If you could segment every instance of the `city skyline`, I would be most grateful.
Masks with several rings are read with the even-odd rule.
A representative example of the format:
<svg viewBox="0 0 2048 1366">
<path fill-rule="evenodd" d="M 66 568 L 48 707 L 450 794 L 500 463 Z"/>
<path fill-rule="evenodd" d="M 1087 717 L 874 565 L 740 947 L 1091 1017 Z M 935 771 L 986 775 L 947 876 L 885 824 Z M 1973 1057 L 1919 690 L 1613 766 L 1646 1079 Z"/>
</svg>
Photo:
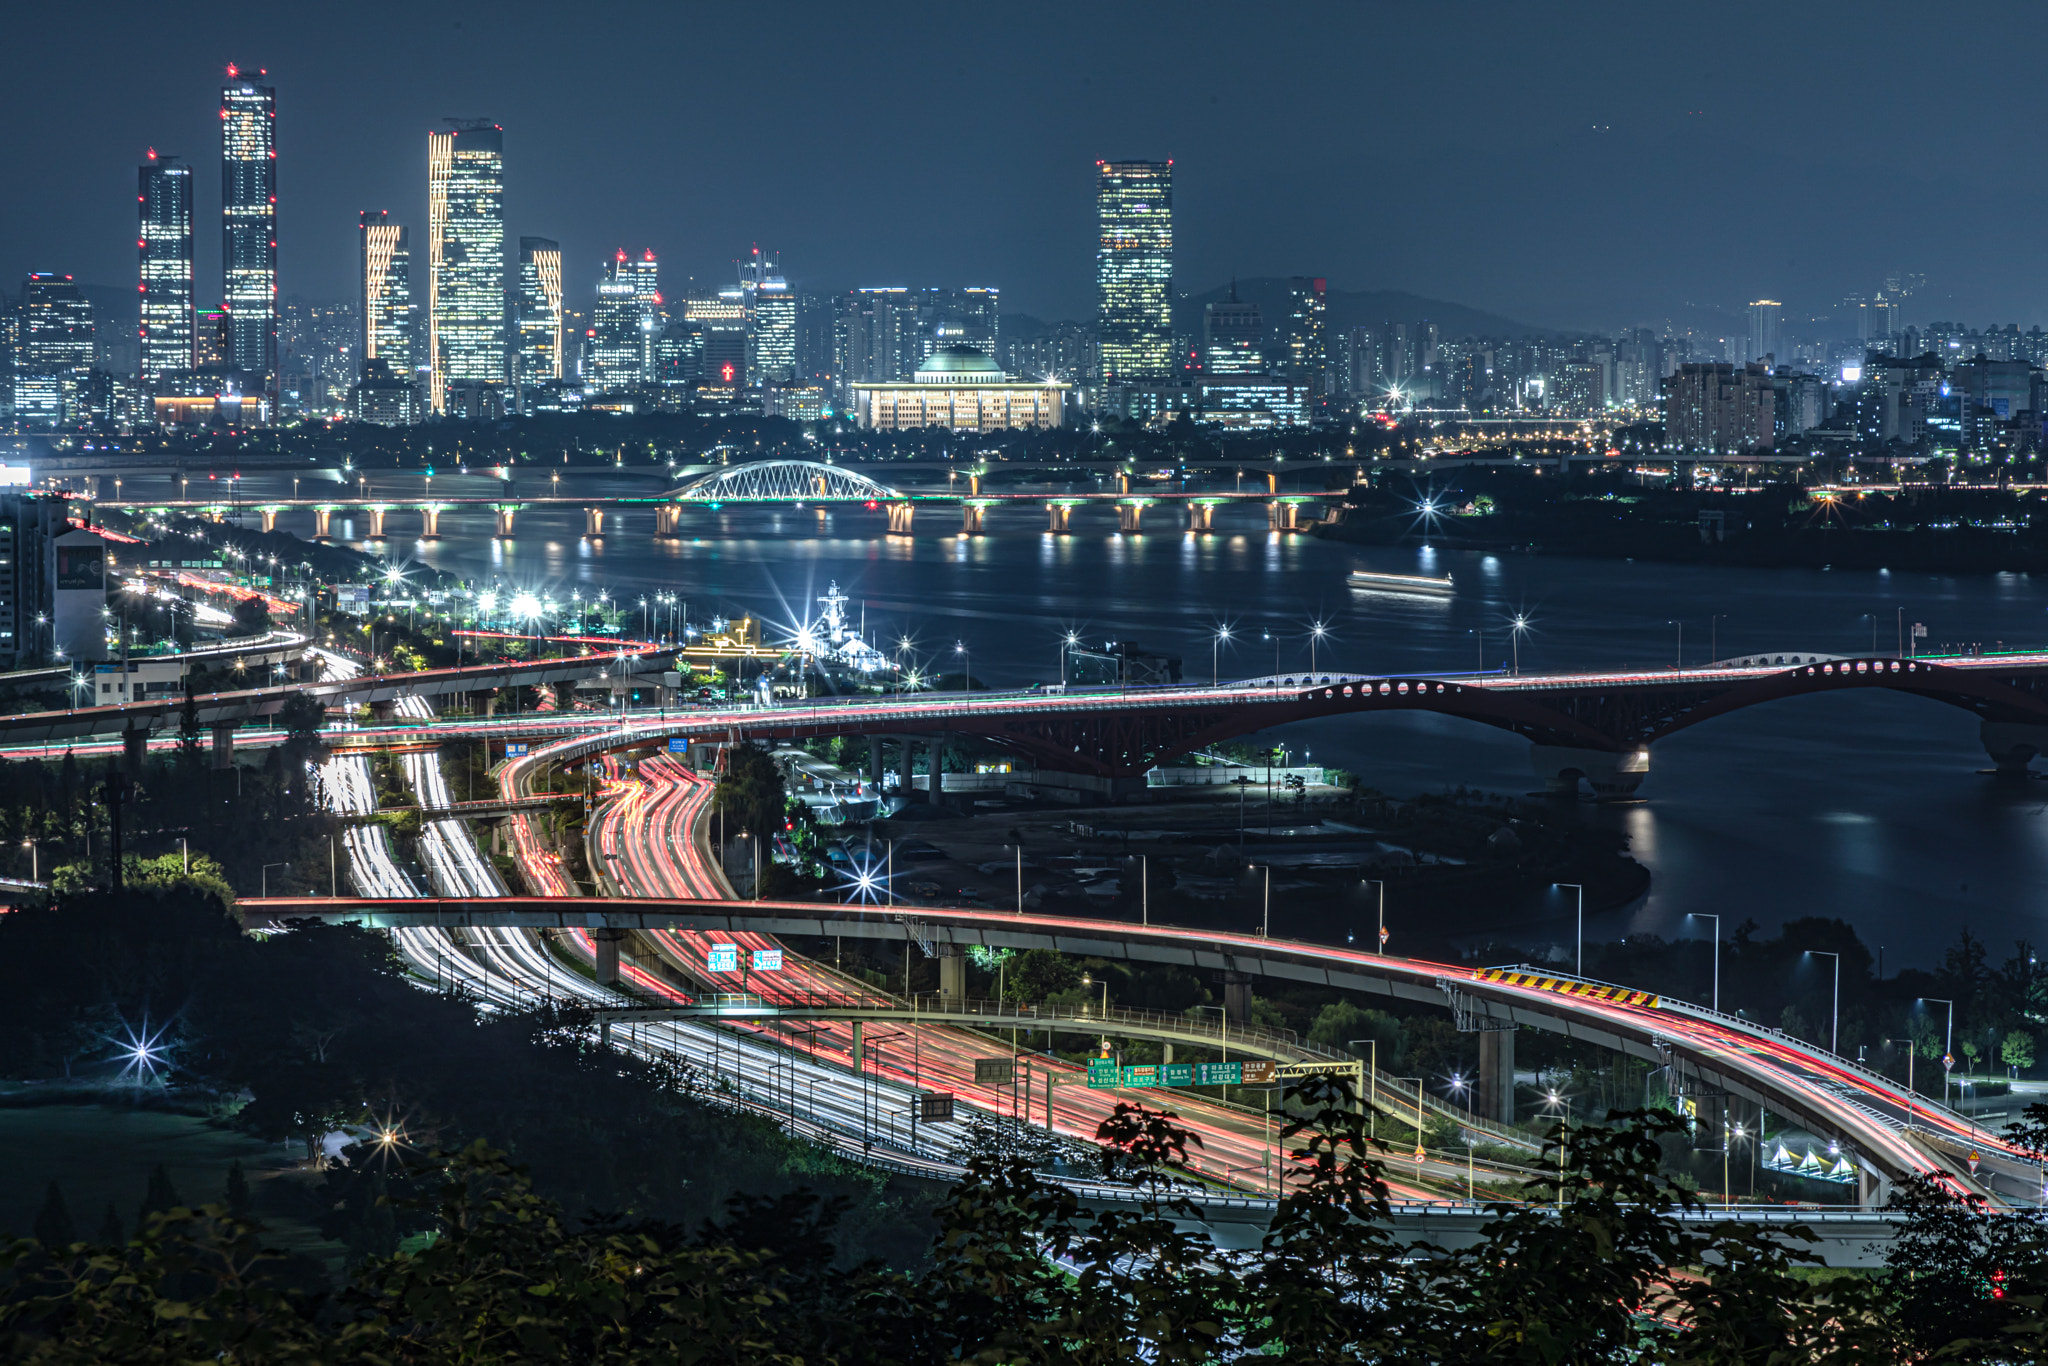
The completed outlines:
<svg viewBox="0 0 2048 1366">
<path fill-rule="evenodd" d="M 486 111 L 509 131 L 507 229 L 562 241 L 569 299 L 588 298 L 604 253 L 623 240 L 652 246 L 679 280 L 728 281 L 746 242 L 775 241 L 792 281 L 807 289 L 973 280 L 1000 283 L 1014 309 L 1049 319 L 1090 317 L 1091 206 L 1072 201 L 1097 158 L 1174 158 L 1179 170 L 1179 280 L 1208 283 L 1317 270 L 1339 289 L 1401 289 L 1556 328 L 1642 326 L 1689 304 L 1733 313 L 1760 296 L 1784 300 L 1789 315 L 1817 312 L 1899 270 L 1928 273 L 1935 315 L 2039 321 L 2048 297 L 1963 215 L 1898 215 L 1899 201 L 1993 204 L 2024 214 L 2035 192 L 2000 171 L 2023 151 L 1986 103 L 2038 14 L 2005 10 L 2001 53 L 1957 82 L 1951 117 L 1983 116 L 1987 135 L 1959 154 L 1902 113 L 1868 112 L 1858 139 L 1833 138 L 1848 76 L 1943 84 L 1941 47 L 1870 36 L 1869 10 L 1817 8 L 1771 18 L 1783 41 L 1752 55 L 1718 38 L 1677 53 L 1631 33 L 1620 9 L 1589 9 L 1562 24 L 1502 15 L 1457 30 L 1420 11 L 1304 6 L 1300 22 L 1320 39 L 1283 63 L 1281 35 L 1243 34 L 1248 81 L 1224 95 L 1186 77 L 1214 58 L 1185 33 L 1147 30 L 1137 14 L 1090 15 L 1103 55 L 1026 38 L 967 82 L 942 59 L 990 23 L 949 15 L 884 28 L 937 77 L 877 91 L 876 126 L 915 127 L 958 172 L 930 185 L 860 176 L 829 133 L 850 76 L 884 39 L 848 16 L 791 26 L 778 55 L 794 76 L 772 109 L 745 101 L 738 72 L 693 63 L 692 108 L 743 110 L 778 155 L 761 159 L 663 104 L 661 71 L 699 44 L 716 51 L 738 21 L 710 14 L 645 23 L 600 117 L 534 97 L 502 74 L 540 56 L 573 67 L 593 37 L 507 21 L 485 36 L 439 18 L 393 48 L 373 9 L 344 28 L 228 6 L 190 23 L 123 9 L 124 42 L 106 58 L 113 99 L 0 155 L 0 174 L 26 175 L 31 148 L 56 209 L 0 208 L 0 269 L 65 271 L 90 284 L 116 284 L 124 231 L 113 222 L 108 182 L 154 145 L 200 166 L 198 203 L 212 202 L 204 80 L 237 54 L 268 67 L 285 106 L 282 290 L 312 298 L 349 298 L 354 214 L 368 203 L 423 224 L 419 135 L 451 112 Z M 1708 131 L 1759 140 L 1741 168 L 1690 159 Z M 1832 43 L 1861 57 L 1805 74 L 1785 54 Z M 26 128 L 42 127 L 33 77 L 0 97 Z M 1120 42 L 1159 45 L 1144 70 L 1111 59 Z M 998 170 L 967 154 L 993 137 L 1010 147 Z M 217 279 L 210 234 L 200 235 L 200 280 Z M 956 97 L 976 118 L 933 118 Z M 57 33 L 88 37 L 76 18 L 58 16 Z"/>
</svg>

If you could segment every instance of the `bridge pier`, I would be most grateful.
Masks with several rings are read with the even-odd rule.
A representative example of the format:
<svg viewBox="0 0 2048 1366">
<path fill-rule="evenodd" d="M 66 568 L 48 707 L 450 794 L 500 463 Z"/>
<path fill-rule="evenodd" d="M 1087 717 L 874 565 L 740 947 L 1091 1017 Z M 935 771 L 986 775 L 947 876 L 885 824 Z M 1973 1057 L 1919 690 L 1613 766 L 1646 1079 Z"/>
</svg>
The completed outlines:
<svg viewBox="0 0 2048 1366">
<path fill-rule="evenodd" d="M 882 759 L 881 754 L 881 737 L 872 735 L 867 738 L 867 766 L 868 784 L 873 795 L 879 800 L 881 792 Z"/>
<path fill-rule="evenodd" d="M 956 1010 L 964 1006 L 967 998 L 966 983 L 966 958 L 958 945 L 947 944 L 939 946 L 940 994 L 943 1007 Z"/>
<path fill-rule="evenodd" d="M 1558 795 L 1577 795 L 1582 779 L 1598 799 L 1618 799 L 1633 796 L 1647 774 L 1650 756 L 1647 749 L 1619 752 L 1537 744 L 1531 747 L 1532 764 L 1536 774 L 1545 784 L 1549 792 Z"/>
<path fill-rule="evenodd" d="M 1269 522 L 1269 529 L 1275 531 L 1294 531 L 1300 529 L 1298 504 L 1290 501 L 1274 500 L 1268 504 Z"/>
<path fill-rule="evenodd" d="M 2030 760 L 2039 755 L 2048 755 L 2048 726 L 2020 723 L 1984 721 L 1980 726 L 1980 740 L 2000 775 L 2025 775 Z"/>
<path fill-rule="evenodd" d="M 1225 971 L 1221 978 L 1224 991 L 1224 1018 L 1226 1026 L 1233 1025 L 1244 1028 L 1249 1022 L 1252 977 L 1248 974 L 1234 971 Z"/>
<path fill-rule="evenodd" d="M 1204 532 L 1213 530 L 1213 514 L 1216 506 L 1211 503 L 1190 502 L 1187 506 L 1188 516 L 1188 530 L 1192 532 Z"/>
<path fill-rule="evenodd" d="M 962 507 L 962 518 L 961 535 L 978 535 L 983 534 L 984 506 L 971 502 L 963 502 Z"/>
<path fill-rule="evenodd" d="M 420 509 L 422 516 L 422 531 L 420 539 L 425 540 L 439 539 L 438 526 L 438 518 L 443 508 L 436 506 L 424 506 Z"/>
<path fill-rule="evenodd" d="M 330 507 L 321 507 L 314 509 L 315 523 L 315 531 L 314 540 L 319 541 L 330 540 L 331 519 L 334 509 Z"/>
<path fill-rule="evenodd" d="M 276 524 L 279 509 L 272 507 L 258 509 L 261 519 L 261 530 L 265 533 L 275 532 Z"/>
<path fill-rule="evenodd" d="M 514 533 L 514 517 L 516 509 L 509 507 L 500 507 L 495 509 L 496 519 L 494 535 L 498 538 L 511 538 Z"/>
<path fill-rule="evenodd" d="M 1482 1119 L 1509 1126 L 1514 1122 L 1515 1049 L 1513 1029 L 1485 1029 L 1478 1034 L 1478 1068 L 1473 1103 L 1476 1114 Z"/>
<path fill-rule="evenodd" d="M 371 521 L 367 539 L 372 540 L 380 540 L 385 539 L 384 521 L 388 508 L 383 506 L 376 506 L 365 509 Z"/>
<path fill-rule="evenodd" d="M 914 506 L 907 503 L 891 503 L 887 505 L 888 533 L 892 535 L 908 535 L 912 533 Z"/>
<path fill-rule="evenodd" d="M 148 730 L 131 725 L 123 729 L 122 736 L 124 766 L 131 775 L 139 775 L 147 752 Z"/>
<path fill-rule="evenodd" d="M 586 521 L 585 537 L 601 538 L 604 533 L 604 509 L 600 507 L 586 507 L 584 510 Z"/>
<path fill-rule="evenodd" d="M 599 928 L 591 931 L 595 956 L 595 979 L 600 985 L 616 986 L 620 979 L 620 944 L 627 932 L 617 929 Z"/>
<path fill-rule="evenodd" d="M 215 723 L 211 727 L 211 753 L 213 769 L 222 770 L 231 768 L 234 762 L 233 755 L 234 751 L 233 738 L 238 723 L 234 722 Z"/>
<path fill-rule="evenodd" d="M 655 534 L 657 538 L 669 539 L 678 538 L 682 508 L 675 504 L 663 504 L 656 507 L 656 517 Z"/>
<path fill-rule="evenodd" d="M 1119 531 L 1123 533 L 1138 533 L 1141 529 L 1141 520 L 1144 504 L 1140 502 L 1119 502 L 1117 506 L 1119 521 Z M 1120 476 L 1120 479 L 1127 479 L 1127 476 Z"/>
<path fill-rule="evenodd" d="M 1072 505 L 1067 503 L 1047 502 L 1046 507 L 1049 518 L 1048 530 L 1054 534 L 1067 534 L 1070 530 L 1070 524 Z"/>
</svg>

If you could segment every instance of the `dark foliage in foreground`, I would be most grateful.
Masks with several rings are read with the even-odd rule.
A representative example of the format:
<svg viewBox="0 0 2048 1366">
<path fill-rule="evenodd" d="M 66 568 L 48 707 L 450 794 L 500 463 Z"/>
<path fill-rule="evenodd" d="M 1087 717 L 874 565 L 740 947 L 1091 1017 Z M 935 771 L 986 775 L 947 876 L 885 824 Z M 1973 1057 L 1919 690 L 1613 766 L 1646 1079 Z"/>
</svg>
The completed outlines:
<svg viewBox="0 0 2048 1366">
<path fill-rule="evenodd" d="M 1675 1128 L 1668 1114 L 1615 1112 L 1608 1126 L 1559 1131 L 1564 1175 L 1531 1184 L 1527 1204 L 1496 1204 L 1477 1246 L 1448 1253 L 1392 1234 L 1385 1186 L 1340 1083 L 1312 1078 L 1296 1097 L 1317 1115 L 1291 1125 L 1307 1146 L 1262 1248 L 1240 1255 L 1215 1248 L 1170 1180 L 1190 1141 L 1165 1114 L 1121 1106 L 1099 1135 L 1136 1189 L 1133 1203 L 1091 1211 L 1012 1160 L 979 1158 L 943 1202 L 929 1263 L 915 1274 L 837 1262 L 829 1253 L 839 1205 L 808 1195 L 731 1201 L 723 1217 L 693 1226 L 609 1218 L 572 1223 L 503 1157 L 479 1146 L 411 1175 L 425 1182 L 434 1238 L 416 1250 L 365 1260 L 338 1294 L 315 1298 L 290 1290 L 253 1228 L 217 1207 L 163 1213 L 128 1247 L 18 1245 L 6 1262 L 0 1350 L 21 1361 L 447 1362 L 1018 1363 L 1202 1362 L 1261 1357 L 1300 1363 L 1861 1363 L 1922 1360 L 2043 1361 L 2048 1341 L 2037 1298 L 2009 1296 L 2003 1323 L 1920 1304 L 1914 1276 L 1808 1278 L 1801 1236 L 1681 1219 L 1688 1198 L 1656 1176 L 1659 1140 Z M 1914 1235 L 1947 1236 L 1916 1213 Z"/>
</svg>

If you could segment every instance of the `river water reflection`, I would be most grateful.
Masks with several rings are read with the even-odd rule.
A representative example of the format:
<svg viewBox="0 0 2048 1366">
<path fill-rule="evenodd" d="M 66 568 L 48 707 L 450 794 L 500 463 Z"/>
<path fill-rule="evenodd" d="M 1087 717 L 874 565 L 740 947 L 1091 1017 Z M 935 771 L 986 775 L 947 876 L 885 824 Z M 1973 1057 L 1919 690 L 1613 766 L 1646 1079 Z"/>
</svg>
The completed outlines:
<svg viewBox="0 0 2048 1366">
<path fill-rule="evenodd" d="M 1036 504 L 990 511 L 986 536 L 958 538 L 951 509 L 926 509 L 913 537 L 887 537 L 881 512 L 744 509 L 686 513 L 687 541 L 654 541 L 651 511 L 614 516 L 603 539 L 585 539 L 580 512 L 520 512 L 514 539 L 493 541 L 488 510 L 444 512 L 440 542 L 415 542 L 417 513 L 392 511 L 388 555 L 560 596 L 609 589 L 617 600 L 672 591 L 690 602 L 693 618 L 742 610 L 794 622 L 835 579 L 884 646 L 907 633 L 920 660 L 957 670 L 956 642 L 967 647 L 977 679 L 1005 687 L 1057 677 L 1057 638 L 1068 629 L 1182 655 L 1188 679 L 1237 676 L 1310 665 L 1312 622 L 1328 629 L 1315 654 L 1322 669 L 1425 672 L 1500 667 L 1514 656 L 1510 619 L 1527 617 L 1518 647 L 1523 670 L 1664 666 L 1685 662 L 1766 651 L 1894 651 L 1903 625 L 1927 624 L 1926 647 L 2048 644 L 2048 584 L 2025 576 L 1957 577 L 1864 572 L 1739 570 L 1564 558 L 1356 547 L 1266 531 L 1262 511 L 1224 510 L 1215 534 L 1195 538 L 1172 527 L 1120 536 L 1107 510 L 1077 510 L 1071 536 L 1048 536 Z M 1591 921 L 1588 935 L 1706 933 L 1688 913 L 1724 914 L 1724 927 L 1817 914 L 1847 918 L 1892 967 L 1930 959 L 1967 923 L 2002 958 L 2013 939 L 2048 940 L 2048 786 L 1994 783 L 1969 713 L 1875 689 L 1762 705 L 1679 733 L 1656 745 L 1643 802 L 1587 814 L 1625 829 L 1654 880 L 1646 897 Z M 1467 721 L 1412 714 L 1325 720 L 1284 729 L 1279 741 L 1397 795 L 1461 784 L 1520 793 L 1536 787 L 1523 740 Z M 1345 581 L 1351 567 L 1455 575 L 1457 593 L 1441 600 L 1355 591 Z M 1532 945 L 1571 934 L 1562 900 L 1504 910 Z M 435 493 L 484 492 L 483 481 L 441 479 Z M 279 525 L 310 535 L 310 516 L 285 514 Z M 408 482 L 383 474 L 378 493 L 396 497 Z M 338 539 L 368 529 L 335 514 Z M 612 483 L 621 492 L 649 492 L 646 480 Z"/>
</svg>

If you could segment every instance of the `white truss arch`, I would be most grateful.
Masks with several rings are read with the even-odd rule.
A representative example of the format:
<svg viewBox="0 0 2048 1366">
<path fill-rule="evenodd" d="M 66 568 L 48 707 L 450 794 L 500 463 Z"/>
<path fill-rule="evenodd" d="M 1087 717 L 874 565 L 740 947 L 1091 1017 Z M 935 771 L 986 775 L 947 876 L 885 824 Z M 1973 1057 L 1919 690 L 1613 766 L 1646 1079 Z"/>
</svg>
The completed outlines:
<svg viewBox="0 0 2048 1366">
<path fill-rule="evenodd" d="M 732 466 L 701 477 L 676 489 L 671 496 L 679 500 L 710 502 L 857 502 L 901 499 L 904 495 L 863 475 L 836 466 L 815 462 L 787 460 L 767 460 Z"/>
</svg>

